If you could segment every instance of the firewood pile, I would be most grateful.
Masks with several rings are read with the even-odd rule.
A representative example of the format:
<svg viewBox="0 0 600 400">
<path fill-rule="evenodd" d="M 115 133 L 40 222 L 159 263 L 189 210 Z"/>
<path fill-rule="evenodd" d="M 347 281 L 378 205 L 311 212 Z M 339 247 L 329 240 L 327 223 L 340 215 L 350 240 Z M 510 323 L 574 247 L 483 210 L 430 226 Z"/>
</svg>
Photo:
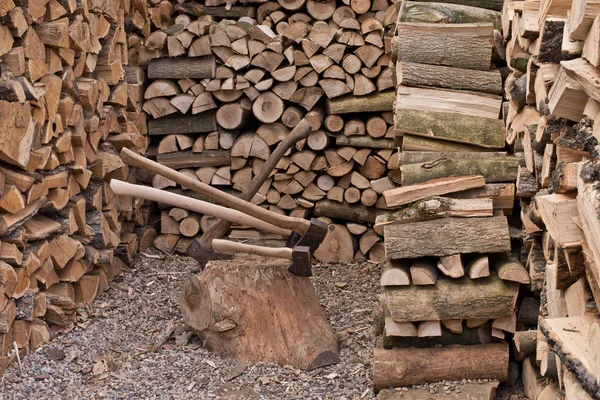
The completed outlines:
<svg viewBox="0 0 600 400">
<path fill-rule="evenodd" d="M 149 84 L 145 92 L 143 109 L 151 116 L 148 126 L 152 144 L 147 155 L 195 179 L 233 193 L 239 193 L 247 187 L 278 143 L 304 118 L 310 121 L 312 133 L 279 162 L 275 171 L 262 186 L 252 201 L 276 212 L 304 218 L 314 215 L 335 221 L 335 233 L 328 237 L 326 245 L 314 255 L 321 261 L 347 261 L 357 257 L 380 261 L 384 259 L 383 242 L 371 227 L 378 212 L 386 208 L 382 196 L 383 191 L 396 186 L 397 163 L 393 153 L 393 108 L 395 84 L 389 67 L 392 31 L 397 17 L 397 6 L 385 0 L 355 0 L 349 5 L 334 1 L 298 0 L 235 5 L 231 8 L 185 3 L 168 8 L 164 1 L 150 11 L 154 20 L 159 13 L 163 25 L 152 31 L 139 52 L 139 62 L 148 66 Z M 163 252 L 185 251 L 191 241 L 208 230 L 213 218 L 166 206 L 162 208 L 160 234 L 155 243 Z M 282 239 L 278 236 L 235 225 L 228 235 L 233 239 Z M 180 193 L 190 193 L 171 181 L 155 175 L 152 186 Z"/>
<path fill-rule="evenodd" d="M 592 2 L 546 2 L 526 1 L 520 4 L 506 1 L 502 20 L 507 46 L 507 59 L 513 69 L 506 82 L 508 105 L 506 114 L 508 142 L 513 145 L 520 162 L 516 189 L 520 204 L 523 229 L 523 251 L 532 280 L 532 291 L 540 297 L 539 324 L 528 331 L 515 334 L 515 351 L 521 361 L 526 394 L 533 399 L 564 391 L 566 399 L 600 398 L 600 387 L 598 383 L 598 335 L 597 302 L 600 298 L 598 265 L 600 252 L 598 210 L 597 174 L 598 114 L 600 97 L 598 96 L 600 7 Z"/>
<path fill-rule="evenodd" d="M 496 10 L 448 4 L 449 9 L 468 17 L 450 24 L 431 22 L 404 22 L 399 18 L 392 44 L 392 63 L 398 85 L 394 112 L 401 186 L 382 193 L 387 207 L 395 210 L 378 216 L 374 228 L 376 232 L 383 232 L 386 257 L 381 283 L 385 292 L 385 303 L 380 323 L 383 345 L 374 351 L 374 387 L 376 391 L 393 386 L 408 386 L 439 381 L 483 378 L 506 381 L 509 369 L 509 338 L 517 330 L 519 286 L 530 284 L 529 274 L 516 256 L 511 253 L 514 241 L 518 239 L 510 225 L 519 161 L 505 152 L 504 122 L 500 117 L 503 101 L 501 68 L 504 64 L 498 4 L 481 3 Z M 412 7 L 418 7 L 419 3 L 406 2 L 400 10 L 400 17 Z M 498 384 L 486 388 L 489 395 Z"/>
<path fill-rule="evenodd" d="M 509 356 L 517 362 L 528 399 L 600 399 L 598 368 L 600 327 L 597 314 L 600 244 L 598 152 L 599 68 L 600 6 L 591 2 L 525 1 L 503 3 L 501 29 L 475 20 L 453 24 L 398 23 L 391 49 L 398 86 L 395 108 L 396 143 L 400 146 L 401 187 L 383 192 L 387 207 L 400 209 L 377 217 L 375 231 L 383 231 L 387 259 L 381 281 L 386 293 L 381 322 L 384 343 L 375 352 L 374 389 L 452 379 L 477 378 L 507 379 Z M 494 54 L 506 56 L 505 64 Z M 500 98 L 502 81 L 505 99 Z"/>
<path fill-rule="evenodd" d="M 49 340 L 52 332 L 68 331 L 75 325 L 77 307 L 90 304 L 96 296 L 108 287 L 108 282 L 136 252 L 150 211 L 150 207 L 128 197 L 114 195 L 107 184 L 111 178 L 136 181 L 135 174 L 119 159 L 118 150 L 125 146 L 143 154 L 147 146 L 145 116 L 141 113 L 144 72 L 133 63 L 129 66 L 128 32 L 135 30 L 128 20 L 135 14 L 137 22 L 150 26 L 144 2 L 20 1 L 6 0 L 0 7 L 0 189 L 0 373 L 11 363 Z M 151 243 L 147 233 L 144 241 Z"/>
</svg>

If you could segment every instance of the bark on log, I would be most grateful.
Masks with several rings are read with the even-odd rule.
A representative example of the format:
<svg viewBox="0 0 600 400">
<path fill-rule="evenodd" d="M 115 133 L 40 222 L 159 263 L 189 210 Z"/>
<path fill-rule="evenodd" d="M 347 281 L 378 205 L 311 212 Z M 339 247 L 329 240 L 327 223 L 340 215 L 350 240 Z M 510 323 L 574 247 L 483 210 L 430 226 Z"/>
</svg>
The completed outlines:
<svg viewBox="0 0 600 400">
<path fill-rule="evenodd" d="M 391 318 L 398 322 L 409 321 L 429 321 L 453 319 L 492 319 L 510 317 L 514 312 L 519 289 L 518 283 L 502 281 L 495 274 L 488 277 L 472 280 L 467 277 L 456 279 L 440 276 L 435 286 L 415 286 L 385 287 L 387 304 Z"/>
<path fill-rule="evenodd" d="M 482 70 L 487 71 L 490 67 L 492 51 L 493 24 L 432 24 L 398 23 L 395 40 L 392 51 L 392 61 L 406 61 L 418 63 L 449 66 L 459 68 Z"/>
<path fill-rule="evenodd" d="M 404 3 L 401 11 L 400 22 L 429 23 L 453 23 L 457 24 L 464 23 L 492 23 L 495 29 L 502 30 L 501 14 L 500 12 L 483 8 L 478 5 L 474 6 L 462 5 L 447 3 L 423 2 L 417 2 L 409 1 Z"/>
<path fill-rule="evenodd" d="M 325 216 L 331 218 L 349 221 L 358 221 L 370 223 L 374 223 L 377 215 L 384 212 L 383 210 L 378 210 L 374 208 L 364 206 L 357 204 L 351 206 L 346 203 L 340 203 L 335 201 L 325 200 L 321 200 L 316 203 L 314 213 L 315 216 Z"/>
<path fill-rule="evenodd" d="M 507 343 L 497 343 L 484 345 L 464 346 L 458 345 L 445 348 L 416 348 L 387 350 L 381 349 L 375 349 L 373 371 L 375 392 L 389 387 L 408 386 L 445 380 L 478 379 L 496 379 L 504 382 L 508 377 L 508 370 L 509 352 Z"/>
<path fill-rule="evenodd" d="M 366 96 L 343 96 L 332 99 L 327 99 L 326 104 L 327 114 L 338 114 L 362 112 L 381 112 L 392 111 L 396 95 L 395 91 L 388 91 L 384 92 L 379 92 Z"/>
<path fill-rule="evenodd" d="M 501 158 L 477 159 L 466 160 L 440 159 L 430 163 L 412 164 L 402 166 L 402 185 L 407 185 L 424 182 L 433 179 L 471 175 L 482 175 L 485 179 L 487 183 L 508 182 L 512 182 L 516 180 L 519 165 L 519 161 L 513 157 L 505 157 Z"/>
<path fill-rule="evenodd" d="M 502 216 L 483 218 L 446 218 L 409 224 L 389 225 L 384 227 L 384 239 L 387 257 L 392 259 L 413 258 L 431 256 L 447 256 L 459 253 L 481 253 L 510 251 L 511 247 L 507 219 Z"/>
<path fill-rule="evenodd" d="M 443 66 L 421 64 L 409 62 L 397 62 L 396 69 L 397 83 L 407 86 L 422 86 L 444 88 L 459 90 L 467 90 L 495 94 L 502 94 L 502 78 L 499 70 L 487 71 L 481 71 Z M 425 5 L 427 3 L 416 3 Z"/>
<path fill-rule="evenodd" d="M 148 131 L 149 135 L 187 134 L 201 133 L 205 133 L 217 131 L 216 115 L 216 111 L 209 111 L 194 115 L 181 115 L 166 117 L 154 120 L 150 120 L 148 123 Z"/>
<path fill-rule="evenodd" d="M 310 279 L 293 276 L 287 270 L 289 264 L 261 257 L 247 255 L 230 261 L 211 261 L 201 273 L 185 281 L 181 294 L 181 308 L 186 324 L 195 329 L 210 349 L 220 356 L 229 357 L 255 362 L 273 362 L 309 370 L 339 362 L 337 339 L 317 298 Z"/>
<path fill-rule="evenodd" d="M 213 56 L 207 56 L 205 57 L 175 58 L 159 58 L 151 60 L 148 66 L 148 79 L 154 79 L 160 78 L 175 79 L 214 79 L 216 75 L 216 58 Z"/>
<path fill-rule="evenodd" d="M 504 2 L 501 0 L 483 0 L 485 1 L 477 0 L 451 0 L 447 2 L 453 4 L 475 7 L 478 7 L 491 10 L 500 11 L 502 10 Z M 433 0 L 420 0 L 426 2 L 433 2 Z M 437 2 L 437 0 L 434 1 Z"/>
<path fill-rule="evenodd" d="M 479 146 L 493 148 L 503 148 L 505 143 L 505 130 L 503 121 L 499 119 L 486 118 L 474 116 L 462 115 L 452 113 L 396 108 L 396 122 L 395 126 L 397 134 L 406 133 L 437 138 L 460 143 L 464 143 Z"/>
</svg>

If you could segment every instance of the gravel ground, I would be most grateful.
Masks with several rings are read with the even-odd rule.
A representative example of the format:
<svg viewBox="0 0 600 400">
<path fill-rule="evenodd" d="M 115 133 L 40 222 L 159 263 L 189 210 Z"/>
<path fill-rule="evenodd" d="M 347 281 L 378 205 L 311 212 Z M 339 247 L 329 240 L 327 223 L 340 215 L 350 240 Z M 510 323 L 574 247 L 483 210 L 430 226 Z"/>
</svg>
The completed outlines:
<svg viewBox="0 0 600 400">
<path fill-rule="evenodd" d="M 199 340 L 185 328 L 178 305 L 181 283 L 191 273 L 198 272 L 195 260 L 176 256 L 161 259 L 150 257 L 140 256 L 132 269 L 112 282 L 110 289 L 96 300 L 93 305 L 79 312 L 77 326 L 67 334 L 61 334 L 23 360 L 22 371 L 16 365 L 7 370 L 0 386 L 0 399 L 296 399 L 375 399 L 371 386 L 371 369 L 373 348 L 375 344 L 374 323 L 378 301 L 380 268 L 367 263 L 315 266 L 313 280 L 317 294 L 328 315 L 340 342 L 340 364 L 302 373 L 289 366 L 261 363 L 248 363 L 216 357 L 203 348 Z M 429 386 L 432 392 L 444 392 L 448 383 Z M 514 400 L 522 397 L 509 396 Z"/>
</svg>

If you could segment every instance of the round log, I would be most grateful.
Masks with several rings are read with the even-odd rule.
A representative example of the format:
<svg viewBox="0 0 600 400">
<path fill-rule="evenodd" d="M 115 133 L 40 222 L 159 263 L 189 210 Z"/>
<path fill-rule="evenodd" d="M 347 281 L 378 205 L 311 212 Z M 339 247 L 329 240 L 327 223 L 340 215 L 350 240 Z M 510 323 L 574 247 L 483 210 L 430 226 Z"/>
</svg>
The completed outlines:
<svg viewBox="0 0 600 400">
<path fill-rule="evenodd" d="M 284 110 L 284 105 L 283 100 L 274 93 L 269 91 L 261 94 L 253 103 L 252 111 L 258 120 L 264 123 L 273 123 L 280 119 Z"/>
<path fill-rule="evenodd" d="M 211 350 L 221 357 L 234 358 L 252 362 L 276 362 L 282 365 L 291 365 L 297 368 L 309 370 L 339 362 L 337 339 L 316 296 L 310 279 L 295 276 L 288 272 L 289 262 L 261 257 L 245 255 L 230 261 L 211 261 L 201 273 L 185 281 L 181 294 L 181 310 L 186 324 L 193 328 Z"/>
</svg>

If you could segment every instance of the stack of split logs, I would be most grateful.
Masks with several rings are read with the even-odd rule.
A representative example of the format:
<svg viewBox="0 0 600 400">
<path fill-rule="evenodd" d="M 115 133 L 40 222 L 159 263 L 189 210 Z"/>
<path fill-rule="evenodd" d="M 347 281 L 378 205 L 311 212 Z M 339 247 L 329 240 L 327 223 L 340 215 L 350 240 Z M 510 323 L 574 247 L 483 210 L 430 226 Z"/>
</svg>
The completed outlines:
<svg viewBox="0 0 600 400">
<path fill-rule="evenodd" d="M 507 40 L 506 55 L 511 71 L 506 84 L 508 103 L 506 110 L 507 140 L 514 148 L 520 162 L 516 191 L 520 204 L 523 229 L 523 250 L 532 280 L 532 292 L 540 297 L 539 324 L 532 330 L 516 333 L 514 350 L 523 364 L 522 368 L 526 394 L 531 399 L 545 399 L 548 393 L 564 392 L 566 400 L 600 398 L 600 353 L 597 303 L 600 299 L 600 229 L 598 201 L 598 142 L 600 132 L 600 3 L 589 1 L 533 1 L 523 1 L 507 1 L 504 6 L 502 20 L 504 36 Z"/>
<path fill-rule="evenodd" d="M 397 161 L 393 154 L 393 118 L 394 84 L 390 62 L 392 30 L 397 18 L 397 7 L 386 0 L 362 0 L 346 5 L 340 1 L 281 0 L 255 5 L 249 3 L 231 8 L 185 3 L 169 8 L 165 0 L 150 12 L 162 13 L 163 27 L 152 32 L 139 52 L 140 63 L 148 65 L 149 84 L 145 92 L 144 110 L 152 117 L 148 128 L 152 143 L 147 155 L 198 180 L 233 193 L 240 193 L 257 173 L 276 145 L 305 117 L 311 123 L 312 133 L 280 161 L 270 178 L 264 183 L 253 201 L 276 212 L 305 218 L 313 216 L 334 219 L 336 229 L 315 256 L 321 261 L 348 261 L 356 257 L 382 261 L 384 256 L 382 239 L 371 228 L 380 209 L 385 209 L 382 192 L 396 186 Z M 164 206 L 161 215 L 161 234 L 154 243 L 162 252 L 185 251 L 192 239 L 208 229 L 212 221 L 210 217 Z M 255 230 L 234 226 L 228 237 L 239 239 L 281 239 Z M 154 187 L 187 194 L 192 193 L 157 175 L 152 183 Z M 415 18 L 416 12 L 405 17 Z"/>
<path fill-rule="evenodd" d="M 52 332 L 71 330 L 74 326 L 78 307 L 90 304 L 138 249 L 138 234 L 142 235 L 150 209 L 129 197 L 115 196 L 106 183 L 112 178 L 136 180 L 132 173 L 117 155 L 120 148 L 126 146 L 140 153 L 146 151 L 147 143 L 145 118 L 141 112 L 144 74 L 140 68 L 128 66 L 129 49 L 126 28 L 133 29 L 128 22 L 132 15 L 141 16 L 137 22 L 150 26 L 144 2 L 86 1 L 33 1 L 5 0 L 0 2 L 0 318 L 0 375 L 9 364 L 48 341 Z"/>
<path fill-rule="evenodd" d="M 509 376 L 510 340 L 519 327 L 536 325 L 539 302 L 530 296 L 518 302 L 520 285 L 529 285 L 530 277 L 519 257 L 520 227 L 512 228 L 515 187 L 520 161 L 505 152 L 505 127 L 502 119 L 504 51 L 501 29 L 501 2 L 476 2 L 480 8 L 450 4 L 443 5 L 457 14 L 455 19 L 441 21 L 405 22 L 399 18 L 392 44 L 392 67 L 398 84 L 395 105 L 395 143 L 400 149 L 397 159 L 401 186 L 383 192 L 386 207 L 397 210 L 377 216 L 374 230 L 384 234 L 386 261 L 381 280 L 386 295 L 380 325 L 383 335 L 383 345 L 374 352 L 374 387 L 376 391 L 392 386 L 405 386 L 442 381 L 485 378 L 505 382 Z M 486 398 L 492 398 L 498 382 L 476 390 L 487 390 Z M 399 12 L 400 17 L 419 3 L 405 2 Z"/>
</svg>

